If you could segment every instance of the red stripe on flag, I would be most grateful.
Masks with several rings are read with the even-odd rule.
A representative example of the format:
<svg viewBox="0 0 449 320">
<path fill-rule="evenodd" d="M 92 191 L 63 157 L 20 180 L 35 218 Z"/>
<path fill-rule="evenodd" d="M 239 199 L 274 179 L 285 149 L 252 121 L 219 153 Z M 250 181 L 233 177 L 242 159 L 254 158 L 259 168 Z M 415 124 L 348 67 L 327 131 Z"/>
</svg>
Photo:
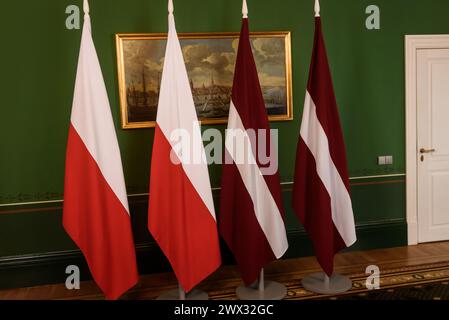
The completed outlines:
<svg viewBox="0 0 449 320">
<path fill-rule="evenodd" d="M 220 266 L 221 262 L 217 229 L 216 223 L 208 209 L 185 173 L 182 166 L 173 164 L 170 158 L 172 147 L 160 128 L 156 125 L 151 168 L 150 195 L 148 222 L 150 231 L 170 262 L 178 279 L 182 285 L 184 290 L 188 292 Z"/>
<path fill-rule="evenodd" d="M 248 19 L 243 19 L 241 32 L 239 42 L 238 52 L 235 69 L 232 92 L 232 100 L 238 112 L 245 129 L 254 129 L 256 134 L 253 149 L 254 155 L 260 169 L 267 165 L 261 165 L 258 155 L 258 147 L 264 146 L 268 157 L 270 150 L 271 140 L 269 123 L 262 91 L 260 85 L 258 74 L 251 47 L 249 33 Z M 277 169 L 275 174 L 263 176 L 284 220 L 284 212 L 280 187 L 280 178 Z M 264 141 L 260 141 L 257 131 L 260 129 L 265 130 L 266 135 Z M 277 157 L 276 153 L 273 157 Z"/>
<path fill-rule="evenodd" d="M 331 157 L 348 191 L 350 191 L 344 140 L 342 133 L 331 74 L 321 27 L 321 19 L 317 17 L 315 23 L 315 33 L 313 53 L 309 74 L 309 79 L 307 89 L 316 107 L 317 116 L 328 138 Z"/>
<path fill-rule="evenodd" d="M 346 247 L 339 233 L 336 229 L 332 219 L 331 212 L 330 197 L 316 170 L 316 162 L 312 154 L 304 142 L 302 138 L 300 138 L 297 151 L 297 161 L 294 179 L 293 200 L 292 198 L 293 207 L 305 229 L 311 238 L 315 253 L 318 261 L 326 273 L 331 276 L 333 272 L 334 256 L 337 252 Z"/>
<path fill-rule="evenodd" d="M 108 299 L 115 299 L 138 282 L 134 244 L 131 228 L 130 216 L 104 178 L 96 162 L 92 157 L 74 127 L 70 124 L 66 162 L 63 225 L 67 232 L 84 254 L 93 277 Z"/>
<path fill-rule="evenodd" d="M 270 262 L 277 259 L 257 219 L 253 202 L 235 163 L 222 165 L 222 183 L 220 210 L 220 232 L 237 261 L 245 284 L 250 285 L 257 279 L 262 268 Z M 243 18 L 236 61 L 232 93 L 232 101 L 245 129 L 250 130 L 255 130 L 256 138 L 252 143 L 252 149 L 259 168 L 264 167 L 260 163 L 258 156 L 258 147 L 262 145 L 269 153 L 271 144 L 270 137 L 269 124 L 262 92 L 260 85 L 256 66 L 253 55 L 249 37 L 248 18 Z M 276 168 L 275 175 L 262 175 L 283 220 L 283 207 L 281 195 L 279 174 Z M 266 130 L 266 141 L 260 141 L 257 134 L 259 129 Z"/>
<path fill-rule="evenodd" d="M 220 220 L 220 233 L 234 256 L 239 266 L 242 277 L 246 285 L 250 285 L 257 280 L 261 269 L 270 262 L 276 259 L 264 233 L 256 217 L 252 200 L 243 182 L 237 167 L 235 164 L 226 164 L 225 174 L 222 175 L 222 185 L 227 187 L 222 188 L 220 208 L 221 209 Z"/>
</svg>

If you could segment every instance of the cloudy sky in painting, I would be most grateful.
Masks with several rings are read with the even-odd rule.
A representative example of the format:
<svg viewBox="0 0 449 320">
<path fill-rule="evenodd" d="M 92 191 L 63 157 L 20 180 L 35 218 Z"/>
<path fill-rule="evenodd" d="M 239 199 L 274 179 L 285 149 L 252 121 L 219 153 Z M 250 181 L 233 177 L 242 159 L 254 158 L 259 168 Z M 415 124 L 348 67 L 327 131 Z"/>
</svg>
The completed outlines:
<svg viewBox="0 0 449 320">
<path fill-rule="evenodd" d="M 189 78 L 193 80 L 195 87 L 206 86 L 210 85 L 212 76 L 216 84 L 228 86 L 232 85 L 238 39 L 187 39 L 181 40 L 181 44 Z M 128 86 L 133 83 L 138 84 L 142 83 L 142 73 L 144 69 L 147 85 L 153 90 L 157 88 L 159 76 L 162 71 L 166 40 L 125 40 L 124 45 L 124 50 L 126 77 L 126 82 Z M 259 75 L 261 86 L 285 86 L 285 54 L 283 38 L 252 38 L 253 51 Z"/>
</svg>

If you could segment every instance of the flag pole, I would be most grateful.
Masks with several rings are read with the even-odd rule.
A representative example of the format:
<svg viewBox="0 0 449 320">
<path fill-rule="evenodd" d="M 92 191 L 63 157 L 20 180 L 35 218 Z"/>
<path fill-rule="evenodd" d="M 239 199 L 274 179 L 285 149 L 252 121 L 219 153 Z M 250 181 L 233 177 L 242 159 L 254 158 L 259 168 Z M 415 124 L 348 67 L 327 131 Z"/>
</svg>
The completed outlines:
<svg viewBox="0 0 449 320">
<path fill-rule="evenodd" d="M 315 17 L 320 17 L 320 5 L 319 0 L 315 0 L 315 4 L 314 8 L 315 12 Z"/>
<path fill-rule="evenodd" d="M 181 300 L 179 301 L 188 300 L 207 300 L 210 298 L 206 292 L 200 290 L 194 289 L 188 292 L 184 291 L 185 286 L 182 285 L 180 279 L 176 279 L 178 280 L 178 287 L 171 290 L 161 294 L 156 300 Z M 169 18 L 173 23 L 173 18 L 174 9 L 173 0 L 168 0 L 168 12 Z M 169 26 L 169 35 L 174 31 Z"/>
<path fill-rule="evenodd" d="M 322 294 L 335 294 L 342 293 L 346 292 L 352 288 L 352 280 L 347 276 L 336 273 L 333 273 L 330 277 L 324 272 L 315 272 L 317 273 L 310 274 L 304 277 L 301 281 L 302 284 L 305 289 L 311 292 Z"/>
<path fill-rule="evenodd" d="M 260 294 L 263 294 L 265 288 L 264 279 L 264 270 L 262 267 L 259 278 L 258 289 Z"/>
<path fill-rule="evenodd" d="M 282 300 L 286 296 L 287 292 L 286 286 L 280 283 L 272 281 L 265 281 L 264 271 L 263 267 L 260 272 L 258 280 L 250 286 L 241 285 L 236 289 L 236 294 L 240 300 Z"/>
<path fill-rule="evenodd" d="M 179 296 L 179 300 L 186 300 L 186 294 L 180 282 L 178 282 L 178 288 Z"/>
<path fill-rule="evenodd" d="M 322 294 L 335 294 L 342 293 L 346 292 L 352 288 L 352 282 L 350 278 L 344 275 L 339 274 L 335 273 L 330 277 L 324 272 L 315 272 L 317 273 L 310 274 L 304 277 L 301 281 L 302 284 L 305 289 L 311 292 Z"/>
<path fill-rule="evenodd" d="M 242 12 L 243 18 L 248 18 L 248 8 L 246 0 L 243 0 L 242 8 Z"/>
<path fill-rule="evenodd" d="M 328 275 L 326 274 L 325 273 L 324 284 L 325 289 L 327 289 L 327 291 L 330 287 L 330 279 Z"/>
<path fill-rule="evenodd" d="M 169 0 L 168 3 L 168 12 L 171 16 L 173 14 L 174 10 L 173 0 Z"/>
<path fill-rule="evenodd" d="M 89 3 L 88 0 L 84 0 L 83 5 L 83 10 L 85 15 L 89 15 L 90 11 Z"/>
<path fill-rule="evenodd" d="M 257 281 L 252 285 L 248 287 L 244 285 L 240 285 L 236 290 L 236 294 L 240 300 L 282 300 L 286 296 L 287 292 L 285 285 L 276 282 L 270 281 L 265 281 L 264 274 L 264 268 L 261 268 L 259 276 Z M 248 11 L 247 0 L 242 0 L 242 19 L 248 19 Z"/>
<path fill-rule="evenodd" d="M 304 288 L 309 291 L 322 294 L 333 294 L 342 293 L 350 290 L 352 286 L 352 282 L 350 278 L 346 276 L 334 273 L 329 276 L 324 272 L 319 272 L 308 275 L 303 278 L 301 282 Z M 320 5 L 319 0 L 314 0 L 314 7 L 315 19 L 320 18 Z M 314 56 L 316 53 L 314 51 Z"/>
<path fill-rule="evenodd" d="M 196 301 L 197 300 L 208 300 L 209 298 L 208 294 L 206 292 L 196 289 L 193 290 L 189 292 L 185 292 L 180 282 L 178 280 L 178 288 L 173 289 L 163 293 L 159 296 L 158 296 L 156 300 L 180 300 L 178 301 L 192 300 Z"/>
</svg>

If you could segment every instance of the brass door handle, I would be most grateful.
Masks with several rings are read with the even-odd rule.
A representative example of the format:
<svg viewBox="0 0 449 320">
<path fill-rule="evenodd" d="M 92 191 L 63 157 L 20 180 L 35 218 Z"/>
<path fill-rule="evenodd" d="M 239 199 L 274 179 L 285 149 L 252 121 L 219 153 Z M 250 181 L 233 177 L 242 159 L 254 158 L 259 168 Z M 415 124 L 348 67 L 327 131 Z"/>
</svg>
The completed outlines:
<svg viewBox="0 0 449 320">
<path fill-rule="evenodd" d="M 420 151 L 421 154 L 427 153 L 431 153 L 437 151 L 434 149 L 429 149 L 421 148 Z"/>
</svg>

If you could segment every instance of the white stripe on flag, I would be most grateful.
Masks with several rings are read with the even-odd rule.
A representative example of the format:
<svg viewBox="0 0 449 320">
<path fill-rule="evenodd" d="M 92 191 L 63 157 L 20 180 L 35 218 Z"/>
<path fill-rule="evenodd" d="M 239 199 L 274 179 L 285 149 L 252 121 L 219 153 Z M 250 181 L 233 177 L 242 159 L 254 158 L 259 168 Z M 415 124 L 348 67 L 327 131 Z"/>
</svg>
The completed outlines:
<svg viewBox="0 0 449 320">
<path fill-rule="evenodd" d="M 114 126 L 111 110 L 106 89 L 99 62 L 91 34 L 90 20 L 87 15 L 84 23 L 81 44 L 75 87 L 71 118 L 71 122 L 89 152 L 96 162 L 106 181 L 129 214 L 128 202 L 119 147 Z"/>
<path fill-rule="evenodd" d="M 302 123 L 300 133 L 303 140 L 315 158 L 317 172 L 327 191 L 330 197 L 331 201 L 332 219 L 336 228 L 347 247 L 351 246 L 356 240 L 355 226 L 351 201 L 349 193 L 332 159 L 329 148 L 328 138 L 317 116 L 316 107 L 308 91 L 306 91 Z"/>
<path fill-rule="evenodd" d="M 192 155 L 200 152 L 200 163 L 196 162 L 189 156 L 187 160 L 178 155 L 184 171 L 188 178 L 208 209 L 214 220 L 216 220 L 215 210 L 213 200 L 205 152 L 202 140 L 202 137 L 191 90 L 179 40 L 176 32 L 174 16 L 169 14 L 169 31 L 163 72 L 161 82 L 159 105 L 156 122 L 174 151 L 178 149 L 174 148 L 174 142 L 171 135 L 180 129 L 188 133 L 189 141 L 188 150 L 178 150 L 182 153 Z"/>
<path fill-rule="evenodd" d="M 244 164 L 236 160 L 236 155 L 234 149 L 232 133 L 228 131 L 226 138 L 226 150 L 233 159 L 238 169 L 243 182 L 251 198 L 254 208 L 255 214 L 259 224 L 265 235 L 276 258 L 282 257 L 288 248 L 288 243 L 283 219 L 275 201 L 255 160 L 251 149 Z M 231 99 L 229 114 L 228 130 L 240 130 L 244 135 L 245 141 L 250 141 L 249 137 L 238 113 Z"/>
</svg>

